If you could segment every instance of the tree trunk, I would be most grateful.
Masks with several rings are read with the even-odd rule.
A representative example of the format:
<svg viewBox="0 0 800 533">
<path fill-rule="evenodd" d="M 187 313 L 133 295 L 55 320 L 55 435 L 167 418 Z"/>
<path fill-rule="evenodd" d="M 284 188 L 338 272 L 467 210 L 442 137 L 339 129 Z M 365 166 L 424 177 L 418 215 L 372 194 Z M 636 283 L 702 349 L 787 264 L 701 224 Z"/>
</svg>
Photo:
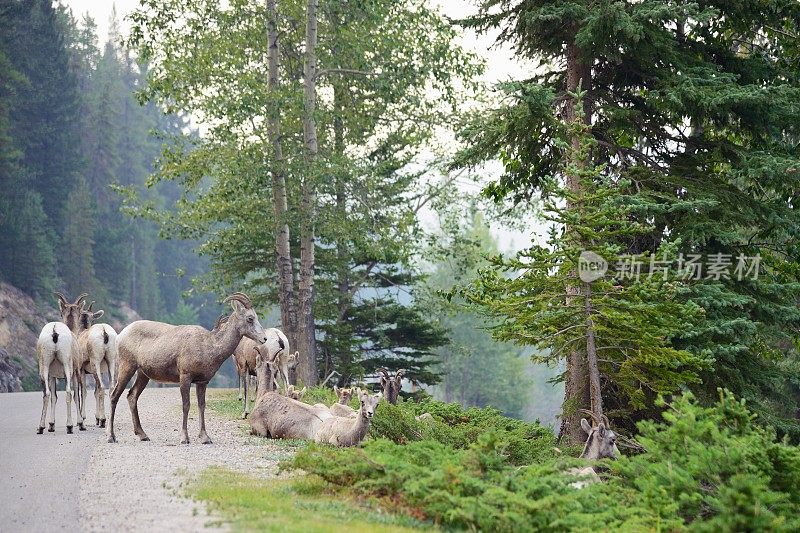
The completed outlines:
<svg viewBox="0 0 800 533">
<path fill-rule="evenodd" d="M 591 412 L 599 419 L 603 414 L 601 389 L 600 386 L 600 376 L 596 346 L 596 340 L 593 319 L 592 293 L 590 283 L 583 283 L 583 294 L 585 305 L 584 305 L 586 320 L 586 355 L 589 385 Z"/>
<path fill-rule="evenodd" d="M 343 232 L 339 231 L 336 240 L 337 270 L 337 288 L 338 292 L 337 305 L 338 309 L 337 326 L 342 327 L 347 321 L 347 317 L 350 306 L 351 292 L 349 275 L 350 259 L 347 247 L 347 240 L 343 237 Z M 334 117 L 333 121 L 334 137 L 334 153 L 337 158 L 343 158 L 345 150 L 343 113 L 343 87 L 338 84 L 334 86 Z M 338 171 L 335 176 L 336 211 L 339 222 L 343 223 L 347 218 L 346 194 L 344 186 L 345 177 Z M 341 368 L 349 370 L 351 366 L 351 355 L 349 343 L 339 342 L 336 357 Z M 341 336 L 336 340 L 341 341 Z"/>
<path fill-rule="evenodd" d="M 304 385 L 314 386 L 317 382 L 315 325 L 313 309 L 314 297 L 315 239 L 314 221 L 316 216 L 315 166 L 318 149 L 315 118 L 316 106 L 316 92 L 317 62 L 316 52 L 317 36 L 317 14 L 318 0 L 308 0 L 307 7 L 306 44 L 304 63 L 304 114 L 303 121 L 306 169 L 306 175 L 302 183 L 300 242 L 301 248 L 299 290 L 299 334 L 298 345 L 301 355 L 301 362 L 298 368 L 298 378 L 302 380 Z"/>
<path fill-rule="evenodd" d="M 288 203 L 280 137 L 281 126 L 280 109 L 276 104 L 269 114 L 268 133 L 273 147 L 275 164 L 272 173 L 273 195 L 273 205 L 275 220 L 276 264 L 278 273 L 279 295 L 282 328 L 288 339 L 292 350 L 298 346 L 297 315 L 290 244 L 290 231 L 288 221 Z M 269 42 L 268 71 L 268 87 L 271 93 L 277 92 L 279 85 L 279 50 L 277 24 L 277 11 L 276 0 L 267 0 L 268 14 L 268 38 Z"/>
<path fill-rule="evenodd" d="M 585 442 L 586 436 L 580 425 L 580 409 L 590 409 L 591 403 L 589 380 L 589 370 L 585 353 L 580 349 L 574 349 L 568 354 L 567 361 L 564 405 L 562 407 L 562 422 L 558 439 L 566 439 L 568 443 L 578 443 Z M 581 62 L 578 46 L 571 42 L 567 47 L 567 91 L 574 93 L 580 88 L 584 90 L 590 89 L 591 77 L 590 66 Z M 577 102 L 573 96 L 566 100 L 562 119 L 567 123 L 572 123 L 579 119 L 575 107 Z M 575 271 L 575 285 L 567 287 L 567 305 L 574 305 L 581 295 L 581 288 Z M 581 193 L 580 176 L 566 174 L 566 184 L 571 193 L 577 195 Z M 586 124 L 591 124 L 590 107 L 588 100 L 584 100 L 584 114 L 583 119 Z M 577 154 L 580 150 L 580 138 L 576 136 L 571 139 L 572 153 Z M 585 161 L 570 162 L 577 166 L 583 166 Z M 567 209 L 574 208 L 568 201 Z"/>
</svg>

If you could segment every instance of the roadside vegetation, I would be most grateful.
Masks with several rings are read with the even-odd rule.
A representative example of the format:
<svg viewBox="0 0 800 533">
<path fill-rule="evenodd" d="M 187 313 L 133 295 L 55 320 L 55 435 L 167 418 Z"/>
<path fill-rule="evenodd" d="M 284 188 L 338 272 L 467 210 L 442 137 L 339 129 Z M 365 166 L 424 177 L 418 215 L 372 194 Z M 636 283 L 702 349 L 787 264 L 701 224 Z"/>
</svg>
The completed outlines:
<svg viewBox="0 0 800 533">
<path fill-rule="evenodd" d="M 401 514 L 391 514 L 381 510 L 373 501 L 366 499 L 355 500 L 349 495 L 338 495 L 335 486 L 315 476 L 305 476 L 288 479 L 261 479 L 218 468 L 212 468 L 202 473 L 198 480 L 189 485 L 189 493 L 196 498 L 207 502 L 210 508 L 219 512 L 235 531 L 326 532 L 365 533 L 375 531 L 400 532 L 417 530 L 421 528 L 430 529 L 432 525 Z"/>
<path fill-rule="evenodd" d="M 575 479 L 564 472 L 581 464 L 579 447 L 559 448 L 550 429 L 506 417 L 493 409 L 465 408 L 428 399 L 379 405 L 367 441 L 359 448 L 335 448 L 311 443 L 295 447 L 296 453 L 282 461 L 282 469 L 295 475 L 287 480 L 258 480 L 229 472 L 207 471 L 192 492 L 244 529 L 278 527 L 304 507 L 327 510 L 319 515 L 330 530 L 336 530 L 333 524 L 347 523 L 357 531 L 362 524 L 358 511 L 338 514 L 346 505 L 354 505 L 374 519 L 387 520 L 385 513 L 394 513 L 398 522 L 380 522 L 387 525 L 410 527 L 433 524 L 447 530 L 522 531 L 554 531 L 602 529 L 630 531 L 796 531 L 800 526 L 800 449 L 776 437 L 774 430 L 763 427 L 743 402 L 724 390 L 715 404 L 705 408 L 689 393 L 661 403 L 663 420 L 639 422 L 635 449 L 628 447 L 618 461 L 602 461 L 597 465 L 603 482 L 576 489 Z M 311 388 L 303 399 L 309 403 L 334 401 L 332 390 Z M 235 391 L 226 399 L 213 401 L 210 406 L 237 417 L 238 409 L 224 409 L 228 402 L 236 403 Z M 432 413 L 433 421 L 417 421 L 414 417 L 424 412 Z M 289 499 L 270 497 L 275 492 L 293 495 Z M 428 522 L 403 522 L 406 518 Z"/>
</svg>

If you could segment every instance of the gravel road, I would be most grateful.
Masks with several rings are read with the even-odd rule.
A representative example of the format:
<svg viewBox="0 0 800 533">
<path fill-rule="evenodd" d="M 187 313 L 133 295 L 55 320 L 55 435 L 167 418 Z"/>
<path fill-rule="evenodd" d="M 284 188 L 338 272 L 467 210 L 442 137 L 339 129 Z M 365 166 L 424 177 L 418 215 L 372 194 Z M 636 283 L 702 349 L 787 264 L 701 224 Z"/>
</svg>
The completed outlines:
<svg viewBox="0 0 800 533">
<path fill-rule="evenodd" d="M 130 414 L 124 395 L 118 404 L 116 431 L 118 444 L 107 444 L 104 430 L 94 427 L 94 413 L 87 413 L 93 424 L 86 433 L 65 436 L 63 412 L 57 415 L 56 434 L 34 435 L 42 400 L 39 393 L 0 394 L 0 409 L 5 413 L 12 412 L 12 432 L 0 435 L 0 467 L 4 477 L 0 491 L 0 531 L 52 531 L 77 522 L 81 531 L 219 531 L 227 528 L 200 503 L 184 498 L 182 484 L 210 466 L 220 466 L 265 477 L 276 476 L 278 460 L 287 453 L 285 449 L 247 435 L 242 428 L 243 421 L 223 418 L 206 409 L 207 431 L 215 444 L 205 446 L 196 442 L 180 446 L 180 391 L 176 388 L 147 388 L 139 399 L 139 411 L 143 427 L 152 441 L 141 443 L 133 433 Z M 189 421 L 190 438 L 196 436 L 198 429 L 194 412 Z M 43 505 L 49 509 L 46 513 L 34 512 Z M 11 473 L 11 483 L 6 482 L 6 471 Z M 16 417 L 17 412 L 28 411 L 24 417 Z M 67 464 L 58 471 L 52 468 L 63 463 Z M 209 388 L 209 397 L 219 392 Z M 193 411 L 196 396 L 192 390 Z"/>
</svg>

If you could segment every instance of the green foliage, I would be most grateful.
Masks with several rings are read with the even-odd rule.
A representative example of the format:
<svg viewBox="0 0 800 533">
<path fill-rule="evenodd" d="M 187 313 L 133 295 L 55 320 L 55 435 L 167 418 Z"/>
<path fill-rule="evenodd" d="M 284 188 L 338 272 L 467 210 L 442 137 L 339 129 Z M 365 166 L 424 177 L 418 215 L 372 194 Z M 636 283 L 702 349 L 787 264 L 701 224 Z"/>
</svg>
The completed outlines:
<svg viewBox="0 0 800 533">
<path fill-rule="evenodd" d="M 573 186 L 549 184 L 550 198 L 544 202 L 543 217 L 553 225 L 547 246 L 536 245 L 511 259 L 494 257 L 489 268 L 480 270 L 477 280 L 459 293 L 497 323 L 491 328 L 498 339 L 536 346 L 539 351 L 534 360 L 552 365 L 574 350 L 587 357 L 591 340 L 606 386 L 602 396 L 614 395 L 618 406 L 628 412 L 645 409 L 657 394 L 671 393 L 688 384 L 700 382 L 698 373 L 709 364 L 708 358 L 673 347 L 670 340 L 694 324 L 702 313 L 699 305 L 678 298 L 684 282 L 655 275 L 627 276 L 611 271 L 604 277 L 588 282 L 578 279 L 579 260 L 584 251 L 594 252 L 614 268 L 627 240 L 649 233 L 653 227 L 636 219 L 637 209 L 654 201 L 645 195 L 625 194 L 627 182 L 617 182 L 606 174 L 604 166 L 584 165 L 587 155 L 597 146 L 586 125 L 570 124 L 559 145 L 571 156 L 564 160 L 563 173 Z M 674 245 L 665 240 L 657 256 L 671 255 Z M 578 140 L 577 147 L 566 142 L 570 137 Z"/>
<path fill-rule="evenodd" d="M 712 364 L 701 373 L 703 383 L 692 386 L 700 398 L 712 402 L 717 387 L 724 384 L 748 400 L 756 411 L 794 439 L 800 438 L 796 335 L 800 321 L 798 310 L 798 213 L 795 207 L 800 165 L 798 107 L 800 88 L 797 35 L 800 24 L 800 7 L 794 1 L 682 2 L 499 1 L 485 0 L 478 14 L 461 23 L 478 31 L 499 31 L 498 40 L 515 47 L 520 55 L 540 66 L 532 77 L 498 86 L 503 96 L 493 109 L 478 109 L 462 131 L 466 144 L 456 164 L 469 165 L 500 157 L 505 173 L 484 192 L 499 202 L 519 203 L 552 195 L 570 156 L 563 142 L 563 124 L 553 109 L 564 101 L 567 60 L 565 50 L 574 46 L 573 70 L 592 65 L 583 87 L 588 90 L 590 133 L 597 143 L 591 153 L 591 165 L 604 166 L 604 173 L 628 201 L 629 220 L 647 224 L 647 233 L 618 240 L 625 253 L 660 255 L 665 240 L 674 243 L 673 254 L 761 254 L 764 268 L 758 280 L 700 279 L 675 294 L 675 300 L 702 307 L 702 316 L 684 325 L 670 341 L 670 346 Z M 629 402 L 610 389 L 605 398 L 615 407 Z M 649 293 L 643 293 L 643 304 L 652 305 Z"/>
<path fill-rule="evenodd" d="M 53 288 L 75 295 L 86 291 L 111 313 L 110 300 L 124 301 L 141 314 L 155 319 L 174 310 L 191 283 L 175 274 L 180 266 L 191 275 L 205 268 L 187 241 L 161 244 L 154 224 L 140 220 L 132 222 L 120 212 L 121 202 L 111 185 L 141 188 L 165 142 L 164 135 L 184 133 L 185 121 L 153 105 L 138 106 L 132 93 L 142 85 L 147 69 L 135 63 L 119 45 L 116 20 L 112 20 L 110 39 L 100 51 L 97 44 L 97 26 L 88 14 L 77 21 L 67 7 L 44 0 L 12 0 L 4 3 L 0 15 L 0 226 L 0 277 L 30 294 L 51 301 Z M 164 186 L 147 194 L 148 200 L 168 207 L 176 200 L 175 187 Z M 211 324 L 217 309 L 204 305 L 206 298 L 192 297 L 192 303 L 201 309 L 200 321 Z M 150 133 L 157 132 L 163 138 L 154 138 Z"/>
<path fill-rule="evenodd" d="M 183 301 L 178 303 L 174 312 L 169 314 L 165 317 L 164 321 L 171 324 L 180 325 L 188 325 L 197 324 L 199 321 L 199 312 L 197 307 Z"/>
<path fill-rule="evenodd" d="M 501 343 L 493 340 L 484 318 L 468 308 L 460 298 L 444 300 L 439 293 L 451 291 L 456 286 L 474 281 L 480 268 L 488 266 L 488 256 L 498 255 L 497 245 L 481 212 L 474 209 L 466 216 L 459 212 L 457 227 L 447 238 L 440 238 L 429 254 L 437 259 L 435 269 L 427 283 L 430 294 L 426 303 L 431 313 L 440 316 L 449 338 L 449 343 L 436 351 L 441 361 L 442 381 L 434 390 L 433 395 L 447 402 L 456 401 L 462 405 L 483 407 L 490 406 L 500 409 L 505 415 L 521 419 L 534 384 L 528 371 L 540 375 L 546 372 L 542 365 L 532 366 L 518 349 L 510 343 Z M 543 388 L 549 393 L 556 392 L 545 384 Z"/>
<path fill-rule="evenodd" d="M 307 476 L 285 480 L 260 479 L 244 474 L 219 468 L 211 468 L 202 472 L 198 479 L 188 483 L 187 492 L 192 497 L 206 502 L 229 523 L 233 531 L 256 531 L 309 533 L 318 532 L 368 533 L 374 531 L 396 532 L 415 531 L 422 528 L 430 531 L 431 525 L 408 517 L 379 513 L 363 502 L 349 501 L 336 494 L 330 485 L 314 476 Z"/>
<path fill-rule="evenodd" d="M 329 406 L 338 401 L 338 398 L 332 388 L 329 388 L 320 386 L 316 386 L 307 389 L 302 399 L 303 402 L 310 404 L 322 403 Z M 351 403 L 354 408 L 357 402 L 354 398 Z"/>
<path fill-rule="evenodd" d="M 438 372 L 429 361 L 445 339 L 440 325 L 418 307 L 414 287 L 422 280 L 416 259 L 421 228 L 416 214 L 437 191 L 423 180 L 422 160 L 438 127 L 453 122 L 455 111 L 480 69 L 474 58 L 457 46 L 455 30 L 438 11 L 423 0 L 361 2 L 320 1 L 318 46 L 319 75 L 315 82 L 319 97 L 316 116 L 319 150 L 313 166 L 306 163 L 302 133 L 303 101 L 297 57 L 303 57 L 305 36 L 295 21 L 304 19 L 306 1 L 279 2 L 280 87 L 272 92 L 265 82 L 269 42 L 263 38 L 268 13 L 266 3 L 238 0 L 225 4 L 208 0 L 168 3 L 147 0 L 133 13 L 130 43 L 151 67 L 142 97 L 173 110 L 204 116 L 210 127 L 205 137 L 166 148 L 152 181 L 179 183 L 182 193 L 175 214 L 132 197 L 131 205 L 160 222 L 166 234 L 201 240 L 200 251 L 211 260 L 211 272 L 199 282 L 220 292 L 233 285 L 251 295 L 258 304 L 278 301 L 273 246 L 267 245 L 264 235 L 273 235 L 277 223 L 287 223 L 293 238 L 305 222 L 313 223 L 316 238 L 314 319 L 318 330 L 321 378 L 335 369 L 343 386 L 381 367 L 407 369 L 407 378 L 424 383 L 436 382 Z M 272 177 L 278 173 L 286 179 L 289 211 L 286 220 L 275 220 L 272 199 Z M 300 183 L 310 184 L 318 200 L 313 213 L 301 205 Z M 268 120 L 279 118 L 282 158 L 276 157 Z M 297 244 L 292 240 L 292 255 L 298 257 Z"/>
<path fill-rule="evenodd" d="M 466 447 L 461 449 L 430 439 L 400 445 L 384 439 L 367 441 L 362 448 L 340 449 L 311 444 L 285 465 L 313 473 L 333 484 L 361 494 L 382 496 L 401 502 L 434 521 L 450 527 L 498 531 L 590 531 L 601 527 L 609 530 L 792 531 L 800 527 L 800 450 L 776 439 L 774 432 L 761 428 L 743 404 L 726 391 L 713 407 L 701 407 L 689 393 L 666 405 L 663 422 L 641 422 L 639 440 L 647 452 L 605 463 L 604 482 L 575 490 L 564 470 L 581 462 L 544 455 L 532 457 L 520 467 L 513 464 L 502 435 L 488 430 Z M 424 407 L 450 423 L 464 416 L 453 406 L 430 404 Z M 497 420 L 491 413 L 473 416 L 473 420 Z M 540 437 L 549 446 L 552 438 Z"/>
</svg>

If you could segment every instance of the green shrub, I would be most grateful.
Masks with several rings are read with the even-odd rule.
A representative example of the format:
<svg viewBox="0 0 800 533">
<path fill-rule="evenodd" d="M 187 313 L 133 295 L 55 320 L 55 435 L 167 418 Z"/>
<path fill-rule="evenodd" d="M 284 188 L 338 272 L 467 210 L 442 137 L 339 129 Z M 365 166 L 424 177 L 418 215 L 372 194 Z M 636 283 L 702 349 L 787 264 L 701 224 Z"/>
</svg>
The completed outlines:
<svg viewBox="0 0 800 533">
<path fill-rule="evenodd" d="M 302 401 L 309 404 L 322 403 L 329 406 L 339 400 L 335 393 L 331 388 L 316 386 L 314 387 L 308 388 L 302 398 Z"/>
<path fill-rule="evenodd" d="M 552 458 L 543 449 L 529 455 L 537 461 L 521 468 L 515 465 L 520 458 L 509 452 L 509 445 L 530 432 L 540 435 L 527 441 L 552 444 L 552 438 L 537 434 L 536 426 L 513 420 L 498 420 L 492 410 L 462 410 L 451 405 L 432 403 L 424 407 L 452 432 L 437 427 L 423 430 L 423 436 L 404 445 L 383 438 L 366 442 L 362 448 L 344 449 L 310 445 L 284 466 L 302 469 L 361 494 L 385 496 L 418 510 L 420 514 L 449 527 L 498 531 L 534 531 L 599 530 L 800 531 L 800 450 L 776 439 L 774 432 L 758 426 L 744 405 L 726 392 L 715 406 L 704 408 L 689 394 L 674 400 L 664 412 L 664 422 L 641 422 L 639 439 L 648 452 L 605 464 L 604 482 L 578 490 L 569 485 L 574 479 L 563 474 L 568 467 L 584 463 L 573 458 Z M 408 418 L 424 405 L 397 404 L 384 413 Z"/>
<path fill-rule="evenodd" d="M 370 435 L 374 438 L 384 438 L 400 444 L 421 440 L 433 440 L 450 446 L 456 449 L 463 449 L 478 441 L 482 435 L 491 432 L 499 442 L 499 447 L 512 465 L 525 465 L 553 455 L 554 437 L 551 431 L 536 423 L 530 423 L 506 417 L 498 410 L 493 408 L 471 408 L 465 409 L 454 403 L 447 404 L 427 398 L 421 402 L 401 401 L 395 406 L 382 401 L 377 410 L 370 429 Z M 424 413 L 430 413 L 435 420 L 419 422 L 414 417 Z"/>
</svg>

